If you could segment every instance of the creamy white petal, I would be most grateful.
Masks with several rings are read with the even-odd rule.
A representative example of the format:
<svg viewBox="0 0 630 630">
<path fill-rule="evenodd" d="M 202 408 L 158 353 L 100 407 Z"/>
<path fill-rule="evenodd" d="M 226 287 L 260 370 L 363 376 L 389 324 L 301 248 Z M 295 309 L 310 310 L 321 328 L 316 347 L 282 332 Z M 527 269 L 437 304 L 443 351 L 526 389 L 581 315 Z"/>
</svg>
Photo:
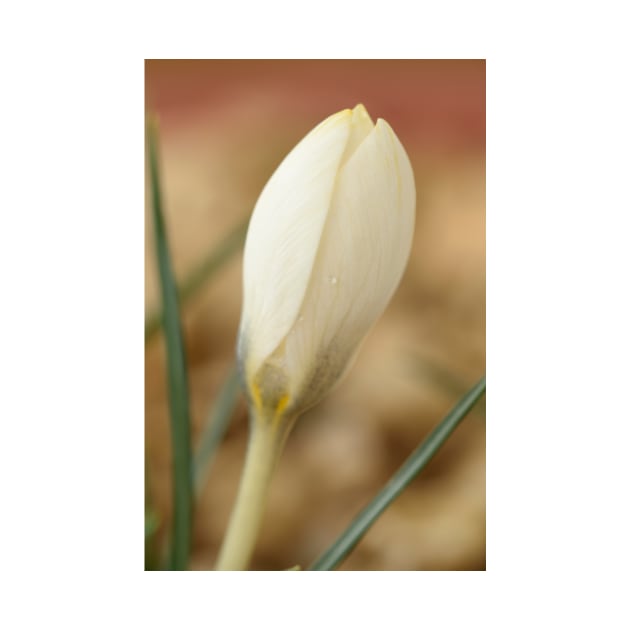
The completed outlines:
<svg viewBox="0 0 630 630">
<path fill-rule="evenodd" d="M 339 173 L 330 211 L 325 225 L 299 319 L 287 337 L 285 345 L 285 369 L 292 383 L 291 391 L 302 400 L 300 404 L 314 404 L 327 392 L 341 374 L 367 332 L 384 310 L 399 282 L 409 257 L 415 219 L 415 187 L 413 174 L 409 160 L 399 140 L 385 121 L 379 119 L 372 132 L 363 140 Z"/>
<path fill-rule="evenodd" d="M 289 154 L 274 173 L 262 192 L 254 210 L 247 234 L 244 257 L 244 300 L 239 339 L 240 354 L 246 353 L 244 368 L 250 379 L 263 362 L 279 345 L 297 319 L 299 308 L 303 301 L 327 216 L 339 167 L 348 142 L 353 114 L 351 110 L 345 110 L 326 119 L 305 137 Z"/>
</svg>

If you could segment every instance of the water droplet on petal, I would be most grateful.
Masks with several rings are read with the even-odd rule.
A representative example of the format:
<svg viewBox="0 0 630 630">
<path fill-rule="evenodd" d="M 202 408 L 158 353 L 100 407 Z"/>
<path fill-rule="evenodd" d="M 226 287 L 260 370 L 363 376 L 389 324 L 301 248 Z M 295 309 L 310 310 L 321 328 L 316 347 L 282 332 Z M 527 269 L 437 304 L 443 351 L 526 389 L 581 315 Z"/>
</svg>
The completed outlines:
<svg viewBox="0 0 630 630">
<path fill-rule="evenodd" d="M 337 284 L 338 280 L 337 277 L 333 276 L 329 276 L 329 280 L 332 285 Z"/>
</svg>

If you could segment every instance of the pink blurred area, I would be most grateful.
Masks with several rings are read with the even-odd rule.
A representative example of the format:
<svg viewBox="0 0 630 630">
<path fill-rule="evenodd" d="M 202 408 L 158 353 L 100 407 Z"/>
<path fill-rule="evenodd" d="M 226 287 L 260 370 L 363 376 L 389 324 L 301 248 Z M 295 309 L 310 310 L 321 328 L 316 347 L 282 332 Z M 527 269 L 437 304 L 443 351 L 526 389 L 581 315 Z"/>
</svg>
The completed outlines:
<svg viewBox="0 0 630 630">
<path fill-rule="evenodd" d="M 485 145 L 485 60 L 184 60 L 155 60 L 146 62 L 146 107 L 160 116 L 165 129 L 189 124 L 191 119 L 210 116 L 229 122 L 235 121 L 241 112 L 263 119 L 283 118 L 310 119 L 314 124 L 336 111 L 354 106 L 361 101 L 374 116 L 386 119 L 409 144 L 419 144 L 426 150 L 441 152 L 462 149 L 483 149 Z"/>
</svg>

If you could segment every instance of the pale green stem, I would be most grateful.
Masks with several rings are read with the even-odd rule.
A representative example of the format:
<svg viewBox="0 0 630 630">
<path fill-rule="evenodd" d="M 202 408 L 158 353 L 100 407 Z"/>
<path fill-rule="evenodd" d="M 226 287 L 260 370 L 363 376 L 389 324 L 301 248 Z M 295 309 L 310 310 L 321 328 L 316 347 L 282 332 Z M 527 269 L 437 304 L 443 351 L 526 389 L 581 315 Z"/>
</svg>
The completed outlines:
<svg viewBox="0 0 630 630">
<path fill-rule="evenodd" d="M 250 560 L 263 518 L 269 486 L 273 471 L 280 455 L 288 430 L 287 423 L 272 423 L 253 418 L 251 424 L 251 432 L 236 502 L 231 515 L 227 531 L 217 562 L 215 570 L 246 570 Z"/>
</svg>

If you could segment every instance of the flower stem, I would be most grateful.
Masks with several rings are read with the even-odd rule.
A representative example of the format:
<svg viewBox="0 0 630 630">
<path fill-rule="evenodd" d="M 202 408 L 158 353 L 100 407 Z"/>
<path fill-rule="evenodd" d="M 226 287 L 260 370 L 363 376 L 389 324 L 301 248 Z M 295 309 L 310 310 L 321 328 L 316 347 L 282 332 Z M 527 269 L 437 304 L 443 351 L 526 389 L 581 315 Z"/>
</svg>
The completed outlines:
<svg viewBox="0 0 630 630">
<path fill-rule="evenodd" d="M 262 521 L 271 477 L 280 454 L 288 431 L 286 425 L 261 421 L 254 416 L 251 423 L 251 432 L 243 471 L 236 501 L 230 519 L 227 532 L 214 570 L 246 570 L 250 560 Z"/>
</svg>

